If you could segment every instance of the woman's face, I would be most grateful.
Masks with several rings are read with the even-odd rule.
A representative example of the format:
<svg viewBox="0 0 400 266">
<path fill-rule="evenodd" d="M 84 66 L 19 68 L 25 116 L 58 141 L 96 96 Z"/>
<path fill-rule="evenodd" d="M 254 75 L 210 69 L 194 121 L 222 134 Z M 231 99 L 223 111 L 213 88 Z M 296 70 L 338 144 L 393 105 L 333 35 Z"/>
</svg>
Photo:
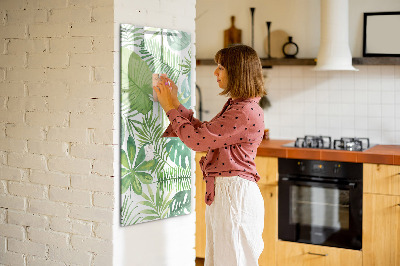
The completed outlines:
<svg viewBox="0 0 400 266">
<path fill-rule="evenodd" d="M 214 74 L 217 78 L 217 81 L 221 89 L 226 89 L 228 84 L 228 74 L 226 68 L 225 69 L 222 65 L 218 64 L 218 65 L 215 71 L 214 70 Z"/>
</svg>

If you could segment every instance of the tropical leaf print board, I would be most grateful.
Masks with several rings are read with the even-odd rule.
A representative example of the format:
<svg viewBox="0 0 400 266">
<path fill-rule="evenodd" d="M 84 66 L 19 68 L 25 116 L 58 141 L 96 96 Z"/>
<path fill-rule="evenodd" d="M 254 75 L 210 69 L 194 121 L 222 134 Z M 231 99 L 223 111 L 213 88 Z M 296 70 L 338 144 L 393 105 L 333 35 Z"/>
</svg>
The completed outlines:
<svg viewBox="0 0 400 266">
<path fill-rule="evenodd" d="M 164 131 L 170 123 L 158 102 L 153 102 L 152 73 L 164 73 L 178 85 L 178 96 L 181 103 L 187 108 L 191 108 L 191 36 L 187 32 L 157 28 L 135 26 L 128 24 L 122 24 L 120 29 L 121 37 L 121 142 L 120 153 L 121 163 L 120 167 L 121 175 L 121 225 L 125 226 L 187 214 L 191 213 L 191 150 L 182 143 L 179 138 L 160 138 Z"/>
</svg>

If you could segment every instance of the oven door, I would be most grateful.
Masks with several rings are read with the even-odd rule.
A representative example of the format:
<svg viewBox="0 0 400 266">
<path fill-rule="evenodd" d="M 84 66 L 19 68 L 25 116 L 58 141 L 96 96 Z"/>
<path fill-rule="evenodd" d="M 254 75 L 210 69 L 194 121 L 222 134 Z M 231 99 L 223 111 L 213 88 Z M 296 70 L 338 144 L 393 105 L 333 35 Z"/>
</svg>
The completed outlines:
<svg viewBox="0 0 400 266">
<path fill-rule="evenodd" d="M 312 177 L 280 177 L 279 183 L 278 224 L 278 238 L 282 240 L 336 247 L 360 250 L 362 246 L 362 181 L 356 182 L 345 182 L 332 179 L 328 181 Z"/>
</svg>

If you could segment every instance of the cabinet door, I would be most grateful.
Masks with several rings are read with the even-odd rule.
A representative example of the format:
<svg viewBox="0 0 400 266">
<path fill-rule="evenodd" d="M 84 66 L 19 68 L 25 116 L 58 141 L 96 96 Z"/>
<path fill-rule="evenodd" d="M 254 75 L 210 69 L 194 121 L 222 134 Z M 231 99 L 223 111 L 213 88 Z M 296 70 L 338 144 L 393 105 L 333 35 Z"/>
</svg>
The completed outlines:
<svg viewBox="0 0 400 266">
<path fill-rule="evenodd" d="M 400 196 L 395 196 L 371 194 L 364 194 L 363 199 L 363 266 L 378 266 L 382 265 L 395 266 L 400 266 Z"/>
<path fill-rule="evenodd" d="M 364 193 L 373 193 L 393 195 L 400 195 L 400 166 L 393 165 L 373 164 L 363 164 L 363 181 L 364 185 L 363 187 Z"/>
<path fill-rule="evenodd" d="M 277 185 L 278 183 L 278 159 L 276 158 L 271 157 L 257 156 L 255 160 L 256 167 L 258 172 L 261 177 L 258 183 L 258 184 L 267 185 Z"/>
<path fill-rule="evenodd" d="M 264 201 L 264 207 L 265 211 L 264 220 L 264 228 L 263 233 L 264 249 L 259 259 L 259 266 L 267 266 L 276 265 L 276 260 L 275 256 L 276 252 L 277 234 L 277 220 L 278 188 L 277 186 L 273 186 L 259 185 Z"/>
<path fill-rule="evenodd" d="M 362 266 L 362 252 L 360 251 L 313 245 L 282 241 L 278 241 L 277 250 L 277 265 L 280 266 L 347 266 Z"/>
<path fill-rule="evenodd" d="M 205 187 L 205 183 L 203 180 L 203 175 L 199 165 L 199 161 L 202 156 L 205 156 L 206 153 L 196 153 L 195 159 L 196 165 L 196 181 L 195 179 L 196 189 L 196 233 L 195 237 L 196 241 L 195 250 L 196 248 L 196 257 L 205 258 L 206 233 L 205 218 L 205 211 L 206 205 L 204 201 L 205 193 L 206 189 Z"/>
</svg>

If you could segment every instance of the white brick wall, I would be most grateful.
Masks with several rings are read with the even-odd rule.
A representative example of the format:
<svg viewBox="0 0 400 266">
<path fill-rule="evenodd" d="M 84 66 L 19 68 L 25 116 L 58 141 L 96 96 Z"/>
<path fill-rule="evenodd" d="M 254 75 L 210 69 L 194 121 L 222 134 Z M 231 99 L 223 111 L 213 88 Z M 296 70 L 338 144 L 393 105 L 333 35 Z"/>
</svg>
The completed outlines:
<svg viewBox="0 0 400 266">
<path fill-rule="evenodd" d="M 113 88 L 114 75 L 113 60 L 113 0 L 1 0 L 0 9 L 0 265 L 112 265 L 112 218 L 114 210 L 113 169 L 113 117 L 114 113 Z"/>
</svg>

